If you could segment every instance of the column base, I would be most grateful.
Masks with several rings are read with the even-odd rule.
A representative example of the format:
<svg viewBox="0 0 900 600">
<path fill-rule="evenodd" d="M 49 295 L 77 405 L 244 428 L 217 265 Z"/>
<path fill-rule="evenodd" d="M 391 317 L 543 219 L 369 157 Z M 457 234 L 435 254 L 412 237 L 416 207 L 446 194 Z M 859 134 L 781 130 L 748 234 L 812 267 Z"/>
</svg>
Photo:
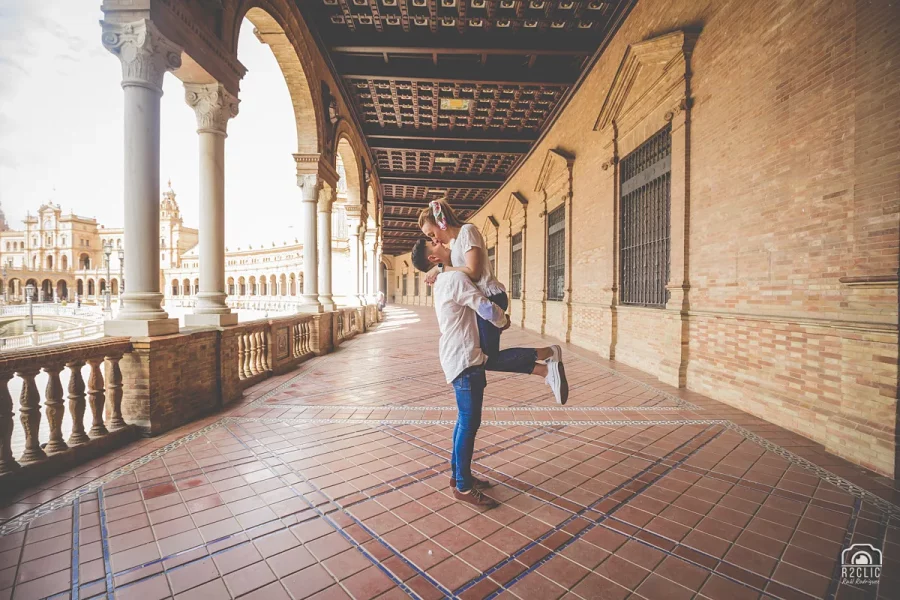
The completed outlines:
<svg viewBox="0 0 900 600">
<path fill-rule="evenodd" d="M 223 327 L 236 325 L 238 322 L 238 315 L 235 313 L 214 313 L 210 314 L 188 314 L 184 316 L 186 326 L 210 326 Z"/>
<path fill-rule="evenodd" d="M 324 313 L 324 307 L 318 301 L 318 296 L 302 296 L 302 304 L 297 309 L 297 313 L 305 314 L 309 313 L 316 314 Z"/>
<path fill-rule="evenodd" d="M 320 304 L 325 312 L 332 312 L 336 310 L 337 306 L 334 301 L 332 296 L 319 296 L 318 300 Z"/>
<path fill-rule="evenodd" d="M 128 337 L 153 337 L 165 335 L 175 334 L 179 332 L 179 324 L 178 319 L 136 320 L 108 320 L 104 322 L 104 332 L 105 336 Z"/>
</svg>

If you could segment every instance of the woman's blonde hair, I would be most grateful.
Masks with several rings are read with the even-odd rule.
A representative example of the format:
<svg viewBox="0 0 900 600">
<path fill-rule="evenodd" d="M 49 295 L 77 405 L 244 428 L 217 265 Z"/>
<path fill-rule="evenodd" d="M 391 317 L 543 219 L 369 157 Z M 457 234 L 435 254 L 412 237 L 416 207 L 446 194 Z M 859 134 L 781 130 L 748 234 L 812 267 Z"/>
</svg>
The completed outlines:
<svg viewBox="0 0 900 600">
<path fill-rule="evenodd" d="M 443 216 L 443 219 L 447 227 L 462 227 L 463 223 L 459 218 L 449 203 L 443 198 L 429 202 L 429 205 L 422 209 L 419 214 L 418 223 L 420 230 L 427 222 L 434 226 L 439 227 L 436 219 L 434 213 L 433 203 L 438 203 L 440 207 L 439 214 Z"/>
</svg>

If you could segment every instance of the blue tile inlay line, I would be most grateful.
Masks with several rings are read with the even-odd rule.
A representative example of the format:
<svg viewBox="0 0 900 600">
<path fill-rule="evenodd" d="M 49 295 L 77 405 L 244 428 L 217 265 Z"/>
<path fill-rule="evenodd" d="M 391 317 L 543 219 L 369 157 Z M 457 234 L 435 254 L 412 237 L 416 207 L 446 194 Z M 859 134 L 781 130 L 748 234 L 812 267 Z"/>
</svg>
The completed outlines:
<svg viewBox="0 0 900 600">
<path fill-rule="evenodd" d="M 851 543 L 853 534 L 855 532 L 856 524 L 862 503 L 860 499 L 856 499 L 854 503 L 850 521 L 849 521 L 842 545 L 836 560 L 832 575 L 832 579 L 824 597 L 825 600 L 834 600 L 837 592 L 840 581 L 841 567 L 841 556 L 843 549 L 848 547 Z"/>
<path fill-rule="evenodd" d="M 114 574 L 117 578 L 192 552 L 198 549 L 204 548 L 268 526 L 275 521 L 280 521 L 280 517 L 244 530 L 223 536 L 178 552 L 125 569 Z M 351 505 L 341 507 L 345 509 L 417 483 L 444 474 L 442 471 L 422 479 L 389 489 L 384 492 L 370 496 Z M 236 545 L 201 557 L 169 569 L 168 571 L 176 570 L 221 553 L 233 548 L 244 544 L 245 542 Z M 369 490 L 379 487 L 385 483 L 390 484 L 410 476 L 403 475 L 372 486 L 359 491 L 365 493 Z M 139 579 L 119 587 L 118 589 L 123 589 L 157 575 L 153 574 L 146 578 Z M 288 526 L 282 525 L 281 527 L 260 537 L 265 537 L 274 533 L 288 529 Z M 541 436 L 534 436 L 521 441 L 510 448 L 518 445 Z M 245 462 L 259 462 L 259 457 L 255 455 L 252 459 Z M 433 467 L 426 467 L 414 473 L 433 470 Z M 534 431 L 521 434 L 511 439 L 527 436 Z M 506 448 L 500 448 L 490 455 L 504 450 Z M 332 500 L 336 505 L 338 500 Z M 489 447 L 500 446 L 495 444 Z M 372 433 L 371 429 L 368 433 Z"/>
<path fill-rule="evenodd" d="M 387 568 L 365 548 L 345 532 L 343 528 L 317 506 L 310 502 L 303 493 L 299 492 L 294 486 L 286 481 L 282 475 L 275 475 L 285 484 L 315 512 L 349 543 L 364 555 L 369 561 L 394 582 L 397 586 L 411 597 L 418 598 L 417 594 Z M 302 474 L 289 466 L 277 454 L 272 457 L 279 462 L 316 491 L 324 496 L 332 506 L 361 526 L 368 534 L 383 545 L 392 550 L 382 539 L 368 529 L 356 518 L 342 509 L 336 502 L 332 500 Z M 231 432 L 235 439 L 239 441 L 247 450 L 258 456 L 258 454 L 238 436 Z M 411 567 L 428 579 L 428 575 L 420 571 L 408 561 L 404 561 Z M 247 431 L 242 425 L 234 424 L 244 431 Z"/>
<path fill-rule="evenodd" d="M 508 475 L 499 469 L 482 465 L 478 466 L 508 478 L 507 481 L 512 480 L 521 481 L 531 486 L 527 492 L 505 482 L 497 482 L 501 485 L 527 495 L 542 502 L 549 502 L 531 493 L 531 491 L 536 489 L 547 493 L 551 493 L 538 485 L 534 485 L 519 479 L 518 477 Z M 473 463 L 484 459 L 507 449 L 512 449 L 525 443 L 553 433 L 561 433 L 561 428 L 553 426 L 546 428 L 537 426 L 522 436 L 537 431 L 539 434 L 491 454 L 478 455 L 477 459 L 473 458 Z M 449 453 L 449 452 L 432 443 L 401 430 L 397 430 L 402 434 L 410 436 L 421 443 L 436 448 L 442 452 Z M 423 448 L 419 448 L 434 455 L 440 457 L 439 455 L 434 452 Z M 568 509 L 554 505 L 558 508 L 567 512 L 574 512 Z M 635 436 L 639 435 L 643 432 L 636 432 Z M 386 426 L 396 429 L 397 428 L 391 425 Z M 637 454 L 631 454 L 630 458 Z M 589 507 L 585 507 L 580 513 Z"/>
<path fill-rule="evenodd" d="M 472 587 L 555 533 L 561 530 L 571 522 L 579 518 L 590 509 L 648 473 L 665 461 L 671 456 L 707 432 L 710 428 L 706 427 L 674 449 L 617 486 L 578 512 L 573 514 L 557 526 L 496 565 L 456 590 L 457 595 Z M 500 587 L 498 591 L 494 596 L 506 589 L 539 566 L 554 556 L 560 551 L 578 539 L 595 526 L 592 522 L 590 525 L 574 535 L 567 543 L 557 549 L 552 549 L 549 555 L 515 579 Z M 720 435 L 721 431 L 688 454 L 683 460 L 692 455 Z M 629 500 L 645 489 L 650 483 L 633 494 Z M 674 466 L 667 469 L 663 474 L 667 474 Z M 625 505 L 624 501 L 615 508 Z M 658 478 L 651 481 L 651 483 L 655 482 Z"/>
<path fill-rule="evenodd" d="M 114 597 L 114 586 L 109 547 L 109 540 L 103 488 L 100 486 L 97 490 L 99 515 L 101 531 L 101 543 L 106 579 L 106 591 L 110 596 Z"/>
<path fill-rule="evenodd" d="M 80 499 L 76 498 L 73 503 L 72 508 L 73 515 L 72 534 L 71 572 L 71 589 L 74 596 L 79 590 L 79 567 L 80 563 L 79 558 L 80 534 Z"/>
<path fill-rule="evenodd" d="M 496 597 L 554 557 L 608 518 L 618 510 L 627 504 L 627 502 L 620 502 L 597 521 L 572 536 L 570 540 L 555 549 L 551 549 L 547 556 L 532 565 L 512 580 L 500 586 L 497 590 L 484 599 L 490 600 Z M 719 431 L 683 457 L 668 467 L 662 472 L 631 495 L 628 501 L 633 499 L 676 468 L 685 461 L 724 433 L 724 429 Z M 655 463 L 644 470 L 629 481 L 622 484 L 591 505 L 594 506 L 616 491 L 623 488 L 625 484 L 636 480 L 660 464 L 670 456 L 709 431 L 709 426 L 702 431 Z M 582 517 L 574 515 L 570 520 Z M 489 574 L 485 573 L 481 576 L 481 580 Z"/>
</svg>

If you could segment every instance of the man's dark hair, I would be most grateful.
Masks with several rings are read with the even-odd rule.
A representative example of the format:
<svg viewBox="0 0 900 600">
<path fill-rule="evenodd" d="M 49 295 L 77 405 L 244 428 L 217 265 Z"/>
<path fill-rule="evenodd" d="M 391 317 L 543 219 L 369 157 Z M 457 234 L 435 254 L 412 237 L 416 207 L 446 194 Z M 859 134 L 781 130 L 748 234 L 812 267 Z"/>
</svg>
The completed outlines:
<svg viewBox="0 0 900 600">
<path fill-rule="evenodd" d="M 428 259 L 429 251 L 428 253 L 427 241 L 424 239 L 419 239 L 413 247 L 411 254 L 411 258 L 413 266 L 420 271 L 428 273 L 427 272 L 433 267 Z"/>
</svg>

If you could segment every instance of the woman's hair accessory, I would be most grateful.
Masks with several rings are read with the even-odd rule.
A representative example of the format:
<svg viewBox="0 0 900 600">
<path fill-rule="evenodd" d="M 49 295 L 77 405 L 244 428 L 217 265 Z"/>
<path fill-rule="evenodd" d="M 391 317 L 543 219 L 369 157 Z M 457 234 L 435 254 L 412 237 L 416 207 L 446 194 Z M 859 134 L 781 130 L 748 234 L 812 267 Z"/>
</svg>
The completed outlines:
<svg viewBox="0 0 900 600">
<path fill-rule="evenodd" d="M 446 230 L 447 228 L 446 218 L 443 214 L 441 203 L 436 200 L 430 201 L 430 205 L 435 222 L 441 230 Z"/>
</svg>

